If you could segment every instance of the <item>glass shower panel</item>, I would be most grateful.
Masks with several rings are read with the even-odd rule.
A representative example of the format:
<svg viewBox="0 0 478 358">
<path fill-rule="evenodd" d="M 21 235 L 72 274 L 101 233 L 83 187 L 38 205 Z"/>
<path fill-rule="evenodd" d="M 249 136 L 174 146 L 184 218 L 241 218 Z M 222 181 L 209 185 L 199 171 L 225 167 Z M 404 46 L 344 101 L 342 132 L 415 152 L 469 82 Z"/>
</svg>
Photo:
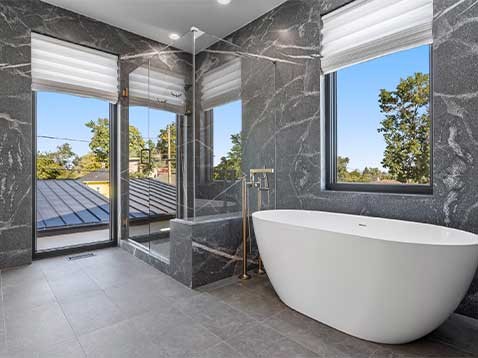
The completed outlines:
<svg viewBox="0 0 478 358">
<path fill-rule="evenodd" d="M 242 210 L 241 185 L 243 177 L 250 182 L 250 169 L 275 169 L 275 163 L 275 74 L 275 63 L 268 58 L 247 51 L 231 39 L 221 40 L 206 34 L 201 34 L 196 44 L 196 48 L 201 48 L 203 44 L 213 42 L 212 46 L 200 51 L 196 56 L 195 61 L 194 149 L 193 188 L 193 220 L 201 220 L 213 217 L 239 216 Z M 275 208 L 275 180 L 273 174 L 268 174 L 263 183 L 269 184 L 262 194 L 263 204 L 270 208 Z M 249 190 L 250 203 L 258 203 L 259 198 L 255 190 Z M 257 210 L 251 204 L 250 209 Z"/>
<path fill-rule="evenodd" d="M 130 153 L 129 176 L 129 198 L 130 206 L 129 213 L 130 233 L 129 238 L 149 251 L 167 262 L 169 258 L 169 221 L 176 217 L 177 199 L 176 179 L 177 175 L 177 119 L 184 115 L 186 108 L 186 76 L 170 70 L 163 62 L 164 58 L 155 56 L 131 72 L 129 81 L 130 87 L 130 122 L 129 149 Z"/>
<path fill-rule="evenodd" d="M 149 224 L 150 218 L 150 187 L 149 183 L 150 163 L 150 152 L 149 133 L 150 119 L 149 96 L 149 60 L 138 66 L 129 76 L 131 98 L 129 109 L 129 193 L 129 238 L 137 243 L 141 244 L 149 250 L 149 244 L 150 228 Z"/>
</svg>

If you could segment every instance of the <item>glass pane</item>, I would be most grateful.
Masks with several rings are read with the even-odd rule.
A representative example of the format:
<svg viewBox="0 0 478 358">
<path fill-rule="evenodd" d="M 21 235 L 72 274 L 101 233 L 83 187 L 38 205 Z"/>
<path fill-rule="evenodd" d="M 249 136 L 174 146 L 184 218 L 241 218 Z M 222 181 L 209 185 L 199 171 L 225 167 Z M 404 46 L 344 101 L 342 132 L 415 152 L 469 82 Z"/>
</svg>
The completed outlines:
<svg viewBox="0 0 478 358">
<path fill-rule="evenodd" d="M 158 109 L 150 109 L 150 136 L 149 141 L 152 154 L 152 166 L 150 176 L 150 246 L 151 252 L 169 260 L 169 220 L 176 217 L 176 114 Z"/>
<path fill-rule="evenodd" d="M 150 192 L 149 179 L 150 169 L 149 164 L 150 160 L 149 145 L 148 141 L 149 135 L 149 108 L 140 106 L 130 106 L 129 109 L 129 237 L 149 249 L 149 226 Z"/>
<path fill-rule="evenodd" d="M 129 113 L 130 134 L 129 197 L 130 206 L 129 213 L 129 237 L 152 253 L 168 262 L 169 258 L 169 234 L 170 220 L 176 217 L 177 196 L 176 183 L 176 165 L 177 138 L 176 121 L 177 115 L 174 110 L 180 111 L 183 100 L 182 77 L 161 66 L 161 62 L 152 59 L 131 73 L 130 77 L 139 74 L 143 75 L 135 77 L 135 82 L 139 79 L 145 82 L 139 84 L 141 99 L 136 97 L 130 102 Z M 132 97 L 137 94 L 132 91 Z"/>
<path fill-rule="evenodd" d="M 430 130 L 431 122 L 429 110 L 430 86 L 429 72 L 430 68 L 430 53 L 428 45 L 396 53 L 337 71 L 337 181 L 342 182 L 385 184 L 430 184 Z"/>
<path fill-rule="evenodd" d="M 250 180 L 250 169 L 275 169 L 275 146 L 276 118 L 274 109 L 275 87 L 275 65 L 267 52 L 264 56 L 249 52 L 238 45 L 232 43 L 231 39 L 221 40 L 211 38 L 209 34 L 202 34 L 198 41 L 199 49 L 201 43 L 213 42 L 215 44 L 197 54 L 195 71 L 196 77 L 195 91 L 194 152 L 195 164 L 193 171 L 192 190 L 188 191 L 194 195 L 192 220 L 207 220 L 212 217 L 236 217 L 241 215 L 242 207 L 242 179 Z M 273 173 L 266 174 L 260 173 L 255 178 L 257 185 L 260 177 L 263 182 L 261 195 L 255 186 L 245 194 L 250 204 L 248 208 L 251 212 L 259 209 L 258 204 L 261 199 L 261 208 L 275 208 L 275 182 Z"/>
<path fill-rule="evenodd" d="M 109 103 L 101 100 L 85 98 L 65 94 L 37 92 L 37 154 L 36 158 L 37 234 L 37 252 L 106 241 L 110 240 L 109 226 L 110 218 L 110 152 L 109 148 L 110 138 Z"/>
</svg>

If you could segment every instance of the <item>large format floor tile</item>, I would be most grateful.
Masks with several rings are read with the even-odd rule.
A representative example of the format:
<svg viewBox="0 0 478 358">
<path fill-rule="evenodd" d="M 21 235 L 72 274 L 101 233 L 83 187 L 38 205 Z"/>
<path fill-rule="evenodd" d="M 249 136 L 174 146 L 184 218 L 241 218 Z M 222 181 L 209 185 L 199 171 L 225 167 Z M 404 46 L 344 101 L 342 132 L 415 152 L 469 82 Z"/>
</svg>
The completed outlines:
<svg viewBox="0 0 478 358">
<path fill-rule="evenodd" d="M 477 356 L 474 343 L 469 342 L 476 332 L 476 326 L 465 320 L 454 320 L 431 336 L 407 345 L 389 346 L 371 343 L 347 335 L 291 310 L 280 301 L 266 276 L 255 276 L 250 281 L 240 282 L 234 277 L 196 290 L 189 289 L 120 249 L 96 250 L 95 256 L 75 261 L 58 258 L 36 261 L 30 266 L 1 272 L 0 323 L 0 358 L 85 358 L 123 358 L 252 358 L 256 357 L 279 358 L 308 358 L 316 357 L 339 358 L 415 358 L 428 357 L 443 358 Z M 454 331 L 462 331 L 463 343 L 452 339 Z M 459 343 L 466 351 L 453 348 L 453 343 Z"/>
<path fill-rule="evenodd" d="M 6 336 L 6 341 L 9 352 L 26 350 L 35 351 L 47 351 L 51 347 L 62 342 L 75 339 L 75 335 L 71 327 L 63 313 L 58 303 L 54 303 L 23 310 L 19 310 L 14 313 L 7 313 L 5 322 Z"/>
</svg>

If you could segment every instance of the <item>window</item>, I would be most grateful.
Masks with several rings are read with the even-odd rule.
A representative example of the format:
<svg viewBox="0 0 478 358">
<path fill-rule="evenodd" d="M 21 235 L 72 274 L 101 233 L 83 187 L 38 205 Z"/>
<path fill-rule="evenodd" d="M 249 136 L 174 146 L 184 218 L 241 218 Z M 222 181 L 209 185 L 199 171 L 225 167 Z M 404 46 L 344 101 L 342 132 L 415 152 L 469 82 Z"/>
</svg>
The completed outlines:
<svg viewBox="0 0 478 358">
<path fill-rule="evenodd" d="M 369 191 L 429 193 L 431 189 L 431 136 L 429 55 L 430 51 L 428 45 L 410 50 L 404 51 L 346 68 L 326 76 L 327 103 L 328 167 L 328 189 L 337 190 L 360 190 Z M 360 184 L 354 186 L 346 184 Z"/>
<path fill-rule="evenodd" d="M 240 178 L 242 174 L 241 166 L 242 162 L 242 145 L 241 141 L 242 119 L 242 101 L 239 100 L 213 108 L 211 111 L 214 117 L 213 130 L 213 163 L 214 167 L 213 180 L 234 180 Z"/>
<path fill-rule="evenodd" d="M 201 128 L 205 128 L 199 135 L 200 142 L 204 144 L 199 157 L 200 164 L 199 179 L 200 183 L 207 183 L 212 181 L 237 180 L 242 176 L 241 164 L 242 154 L 241 132 L 242 128 L 242 111 L 241 90 L 242 80 L 241 76 L 242 70 L 242 63 L 240 58 L 234 58 L 207 72 L 200 78 L 201 102 L 202 113 L 201 118 Z"/>
<path fill-rule="evenodd" d="M 428 194 L 432 192 L 432 158 L 431 78 L 432 2 L 428 0 L 405 0 L 398 3 L 390 0 L 357 0 L 352 3 L 323 17 L 322 68 L 325 78 L 326 162 L 326 188 L 330 190 L 341 190 Z"/>
</svg>

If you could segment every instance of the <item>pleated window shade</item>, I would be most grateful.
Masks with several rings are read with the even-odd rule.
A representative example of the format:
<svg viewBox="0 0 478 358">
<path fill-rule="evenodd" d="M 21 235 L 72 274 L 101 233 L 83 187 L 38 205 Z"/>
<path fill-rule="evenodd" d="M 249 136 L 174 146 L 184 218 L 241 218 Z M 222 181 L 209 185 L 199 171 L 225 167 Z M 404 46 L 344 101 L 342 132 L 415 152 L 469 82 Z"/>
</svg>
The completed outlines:
<svg viewBox="0 0 478 358">
<path fill-rule="evenodd" d="M 103 99 L 114 103 L 118 102 L 118 91 L 119 87 L 118 74 L 118 57 L 107 53 L 37 34 L 32 32 L 31 54 L 32 58 L 32 91 L 47 91 L 67 93 L 87 97 Z"/>
<path fill-rule="evenodd" d="M 334 72 L 346 67 L 396 52 L 432 43 L 433 0 L 356 0 L 350 4 L 345 6 L 322 17 L 323 24 L 322 33 L 322 70 L 324 74 Z"/>
<path fill-rule="evenodd" d="M 241 59 L 235 59 L 205 74 L 201 84 L 201 99 L 202 109 L 205 111 L 230 102 L 238 100 L 241 98 L 241 86 L 242 82 L 241 77 Z"/>
<path fill-rule="evenodd" d="M 169 111 L 180 114 L 185 112 L 186 99 L 185 86 L 185 79 L 180 75 L 164 70 L 146 66 L 143 66 L 138 68 L 130 74 L 129 83 L 129 89 L 130 105 L 134 105 L 145 106 Z"/>
</svg>

